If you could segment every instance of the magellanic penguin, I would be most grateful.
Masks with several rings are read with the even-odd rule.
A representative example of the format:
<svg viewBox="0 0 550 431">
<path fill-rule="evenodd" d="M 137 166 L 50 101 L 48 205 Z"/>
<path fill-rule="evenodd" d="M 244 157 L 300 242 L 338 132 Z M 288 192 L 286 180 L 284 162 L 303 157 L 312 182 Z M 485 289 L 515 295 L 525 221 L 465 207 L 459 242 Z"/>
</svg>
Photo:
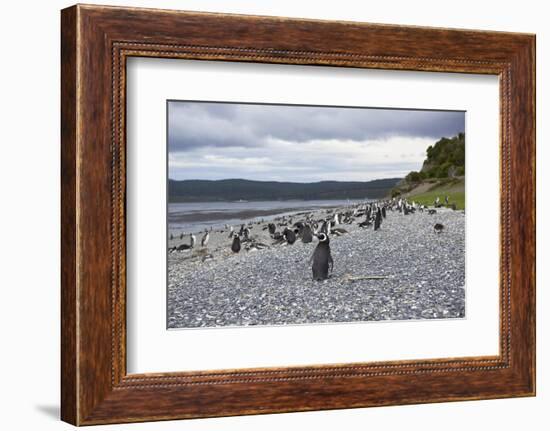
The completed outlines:
<svg viewBox="0 0 550 431">
<path fill-rule="evenodd" d="M 174 248 L 174 250 L 179 251 L 184 251 L 189 250 L 193 247 L 187 244 L 182 244 L 177 247 Z"/>
<path fill-rule="evenodd" d="M 178 251 L 185 251 L 193 249 L 193 248 L 195 244 L 195 238 L 193 234 L 190 234 L 190 244 L 182 244 L 177 247 L 174 247 L 173 250 Z"/>
<path fill-rule="evenodd" d="M 208 243 L 209 239 L 209 232 L 207 231 L 203 237 L 201 241 L 201 245 L 202 247 L 206 247 Z"/>
<path fill-rule="evenodd" d="M 382 221 L 382 218 L 380 209 L 379 208 L 376 212 L 375 216 L 374 225 L 374 229 L 375 231 L 379 229 Z"/>
<path fill-rule="evenodd" d="M 331 229 L 331 234 L 332 234 L 336 236 L 340 236 L 345 234 L 349 232 L 348 231 L 342 228 L 335 228 Z"/>
<path fill-rule="evenodd" d="M 318 234 L 319 241 L 311 258 L 312 262 L 312 273 L 314 282 L 328 279 L 329 275 L 329 265 L 331 273 L 333 269 L 333 260 L 331 254 L 328 235 L 324 233 Z"/>
<path fill-rule="evenodd" d="M 309 225 L 307 224 L 302 228 L 301 233 L 301 239 L 303 243 L 311 243 L 312 241 L 312 231 Z"/>
<path fill-rule="evenodd" d="M 327 220 L 324 220 L 320 229 L 320 233 L 323 233 L 328 234 L 329 226 L 329 222 L 328 224 Z"/>
<path fill-rule="evenodd" d="M 296 235 L 294 231 L 290 229 L 286 228 L 285 229 L 283 232 L 283 234 L 288 244 L 291 245 L 296 241 Z"/>
<path fill-rule="evenodd" d="M 434 231 L 438 233 L 441 233 L 443 231 L 444 227 L 444 225 L 440 223 L 436 223 L 434 226 Z"/>
<path fill-rule="evenodd" d="M 231 249 L 234 253 L 238 253 L 240 251 L 241 247 L 241 243 L 240 238 L 238 234 L 234 234 L 233 240 L 232 244 Z"/>
</svg>

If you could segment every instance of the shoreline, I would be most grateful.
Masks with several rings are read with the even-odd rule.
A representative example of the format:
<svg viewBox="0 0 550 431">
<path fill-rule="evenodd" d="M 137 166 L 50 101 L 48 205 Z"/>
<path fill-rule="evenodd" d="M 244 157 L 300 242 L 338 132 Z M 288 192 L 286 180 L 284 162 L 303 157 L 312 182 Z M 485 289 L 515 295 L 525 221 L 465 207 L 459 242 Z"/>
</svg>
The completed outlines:
<svg viewBox="0 0 550 431">
<path fill-rule="evenodd" d="M 290 207 L 288 208 L 257 210 L 249 209 L 231 213 L 231 219 L 253 220 L 259 217 L 267 217 L 306 211 L 309 207 L 294 208 Z M 203 221 L 205 222 L 221 220 L 228 220 L 228 213 L 221 211 L 214 211 L 206 213 L 209 218 L 204 217 L 205 212 L 196 213 L 190 212 L 184 215 L 175 216 L 169 216 L 169 222 L 185 222 L 183 221 L 192 222 L 199 222 Z"/>
<path fill-rule="evenodd" d="M 206 210 L 187 210 L 181 214 L 177 213 L 168 214 L 168 233 L 173 235 L 175 239 L 167 241 L 170 247 L 186 242 L 179 240 L 179 235 L 183 233 L 189 240 L 188 235 L 192 233 L 196 235 L 205 232 L 204 228 L 194 229 L 186 229 L 181 225 L 190 224 L 194 224 L 206 226 L 210 226 L 215 230 L 219 230 L 223 228 L 227 225 L 233 225 L 234 228 L 239 228 L 241 224 L 253 224 L 276 220 L 281 217 L 293 216 L 310 213 L 314 213 L 325 210 L 334 210 L 338 208 L 343 208 L 341 200 L 335 200 L 333 205 L 327 203 L 330 201 L 321 201 L 328 204 L 305 205 L 294 207 L 284 207 L 265 209 L 245 209 L 231 212 L 214 209 L 210 211 Z M 358 201 L 350 201 L 349 206 L 355 205 Z M 292 201 L 304 203 L 309 201 Z M 310 202 L 322 202 L 313 200 Z M 264 202 L 273 202 L 271 201 L 261 201 Z M 279 202 L 288 202 L 286 201 L 276 201 Z"/>
</svg>

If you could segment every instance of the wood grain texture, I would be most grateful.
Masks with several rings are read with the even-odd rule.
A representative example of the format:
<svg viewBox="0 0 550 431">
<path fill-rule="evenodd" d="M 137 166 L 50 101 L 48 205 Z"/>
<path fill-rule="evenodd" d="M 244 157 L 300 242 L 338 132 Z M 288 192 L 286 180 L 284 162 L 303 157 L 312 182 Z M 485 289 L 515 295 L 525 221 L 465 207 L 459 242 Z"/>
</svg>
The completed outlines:
<svg viewBox="0 0 550 431">
<path fill-rule="evenodd" d="M 62 12 L 62 419 L 76 425 L 311 410 L 535 395 L 535 182 L 534 101 L 535 39 L 533 35 L 245 16 L 78 5 Z M 256 369 L 126 375 L 125 323 L 126 273 L 125 249 L 126 59 L 131 56 L 368 68 L 496 74 L 500 77 L 501 132 L 501 171 L 500 354 L 495 357 L 442 358 L 429 360 Z"/>
</svg>

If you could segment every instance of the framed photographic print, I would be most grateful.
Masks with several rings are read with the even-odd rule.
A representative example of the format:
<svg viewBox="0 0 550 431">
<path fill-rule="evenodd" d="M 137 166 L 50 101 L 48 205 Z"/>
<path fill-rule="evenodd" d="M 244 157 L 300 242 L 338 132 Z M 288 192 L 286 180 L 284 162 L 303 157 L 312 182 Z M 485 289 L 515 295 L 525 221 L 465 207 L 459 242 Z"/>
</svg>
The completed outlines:
<svg viewBox="0 0 550 431">
<path fill-rule="evenodd" d="M 157 10 L 77 5 L 62 11 L 62 420 L 81 425 L 527 396 L 535 395 L 535 39 L 534 35 Z"/>
</svg>

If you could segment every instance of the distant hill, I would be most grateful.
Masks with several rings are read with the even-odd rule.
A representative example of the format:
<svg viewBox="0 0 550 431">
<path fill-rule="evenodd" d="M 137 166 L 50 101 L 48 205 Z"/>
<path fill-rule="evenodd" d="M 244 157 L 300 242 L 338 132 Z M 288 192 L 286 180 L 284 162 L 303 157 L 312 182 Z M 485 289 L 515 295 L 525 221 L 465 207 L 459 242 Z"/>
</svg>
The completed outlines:
<svg viewBox="0 0 550 431">
<path fill-rule="evenodd" d="M 324 181 L 312 183 L 304 183 L 265 181 L 256 181 L 240 179 L 212 180 L 169 180 L 169 202 L 233 201 L 244 200 L 248 201 L 271 200 L 304 200 L 381 198 L 387 195 L 392 188 L 399 182 L 402 178 L 392 178 L 361 182 Z"/>
</svg>

